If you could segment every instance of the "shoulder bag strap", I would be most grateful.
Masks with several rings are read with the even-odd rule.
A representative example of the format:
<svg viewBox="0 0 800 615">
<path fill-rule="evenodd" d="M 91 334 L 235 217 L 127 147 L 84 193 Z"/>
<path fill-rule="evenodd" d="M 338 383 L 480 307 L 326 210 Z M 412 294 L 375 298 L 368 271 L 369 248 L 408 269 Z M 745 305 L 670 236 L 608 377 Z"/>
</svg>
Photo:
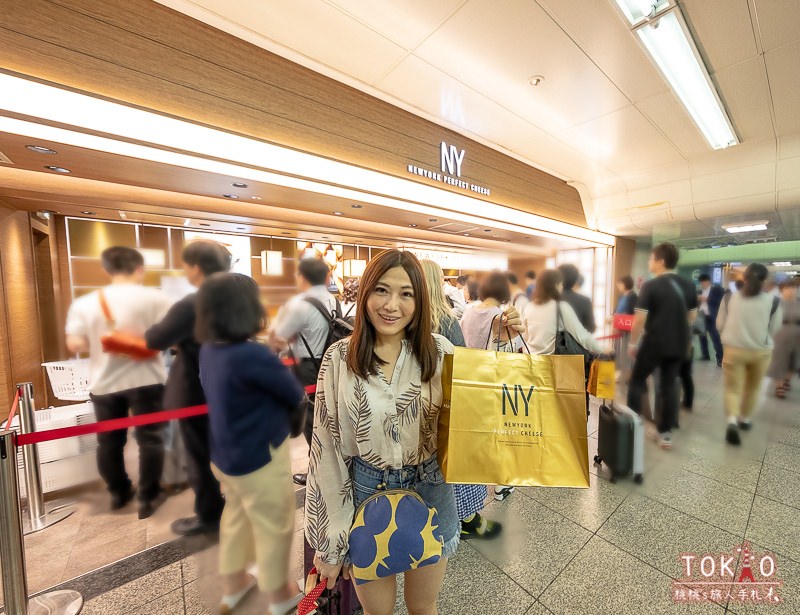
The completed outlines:
<svg viewBox="0 0 800 615">
<path fill-rule="evenodd" d="M 105 319 L 108 325 L 114 328 L 115 322 L 109 307 L 103 290 L 101 289 L 98 293 L 100 305 Z"/>
<path fill-rule="evenodd" d="M 769 343 L 770 333 L 769 335 L 771 321 L 777 310 L 780 304 L 780 298 L 774 295 L 771 307 L 770 314 L 767 325 L 767 335 L 765 340 L 765 344 Z"/>
<path fill-rule="evenodd" d="M 669 281 L 672 286 L 676 291 L 681 298 L 687 311 L 689 310 L 685 294 L 678 284 L 674 279 L 670 277 Z"/>
<path fill-rule="evenodd" d="M 308 296 L 303 299 L 310 304 L 330 323 L 331 323 L 334 317 L 327 309 L 322 302 L 317 299 L 313 297 Z M 337 307 L 338 305 L 338 299 L 337 301 Z"/>
<path fill-rule="evenodd" d="M 491 341 L 492 335 L 493 333 L 494 323 L 498 316 L 499 315 L 495 315 L 492 319 L 489 329 L 489 331 L 484 349 L 487 350 L 489 349 L 489 345 Z M 499 335 L 498 337 L 498 351 L 499 349 Z"/>
</svg>

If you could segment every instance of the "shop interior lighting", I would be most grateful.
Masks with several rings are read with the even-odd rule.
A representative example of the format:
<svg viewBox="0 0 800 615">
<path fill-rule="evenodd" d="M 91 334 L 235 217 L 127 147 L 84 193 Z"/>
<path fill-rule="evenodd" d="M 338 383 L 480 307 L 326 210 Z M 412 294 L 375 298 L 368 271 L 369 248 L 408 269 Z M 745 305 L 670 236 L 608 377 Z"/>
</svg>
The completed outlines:
<svg viewBox="0 0 800 615">
<path fill-rule="evenodd" d="M 346 259 L 343 264 L 343 269 L 344 277 L 349 278 L 362 277 L 368 261 L 360 259 Z"/>
<path fill-rule="evenodd" d="M 755 222 L 731 224 L 721 226 L 727 233 L 741 233 L 759 231 L 767 230 L 768 221 L 757 221 Z"/>
<path fill-rule="evenodd" d="M 46 165 L 44 168 L 58 173 L 67 174 L 71 173 L 71 170 L 63 167 L 52 165 Z"/>
<path fill-rule="evenodd" d="M 773 266 L 782 267 L 787 267 L 792 266 L 792 263 L 787 261 L 783 261 L 779 262 L 772 262 Z"/>
<path fill-rule="evenodd" d="M 43 146 L 33 145 L 26 145 L 26 148 L 31 151 L 42 154 L 53 155 L 57 154 L 57 151 Z"/>
<path fill-rule="evenodd" d="M 673 0 L 614 0 L 644 47 L 713 149 L 723 149 L 739 143 L 731 122 L 725 110 L 680 10 Z"/>
<path fill-rule="evenodd" d="M 94 150 L 312 192 L 414 213 L 515 232 L 526 231 L 540 236 L 598 246 L 614 246 L 615 240 L 612 235 L 529 213 L 398 177 L 332 160 L 219 130 L 0 72 L 0 113 L 10 113 L 32 118 L 28 120 L 0 116 L 0 131 L 48 142 L 62 143 Z M 72 127 L 68 129 L 46 125 L 42 120 Z M 99 136 L 90 132 L 104 133 L 115 137 Z"/>
<path fill-rule="evenodd" d="M 261 252 L 261 265 L 262 275 L 269 276 L 283 276 L 283 259 L 281 251 L 269 250 L 265 250 Z"/>
</svg>

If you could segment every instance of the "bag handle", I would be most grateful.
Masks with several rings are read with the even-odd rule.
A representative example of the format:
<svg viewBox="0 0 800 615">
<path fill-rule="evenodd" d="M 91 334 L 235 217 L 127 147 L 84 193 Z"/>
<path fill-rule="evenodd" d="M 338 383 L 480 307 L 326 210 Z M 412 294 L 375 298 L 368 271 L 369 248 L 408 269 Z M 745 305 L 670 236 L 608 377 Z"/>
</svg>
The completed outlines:
<svg viewBox="0 0 800 615">
<path fill-rule="evenodd" d="M 297 610 L 298 615 L 309 615 L 317 610 L 317 601 L 325 590 L 327 585 L 327 581 L 323 580 L 316 584 L 313 589 L 308 590 L 309 581 L 313 583 L 312 579 L 318 576 L 318 572 L 315 567 L 312 567 L 306 581 L 306 589 L 307 593 L 298 605 Z"/>
<path fill-rule="evenodd" d="M 98 294 L 99 296 L 99 300 L 102 312 L 107 323 L 109 325 L 113 328 L 115 322 L 109 307 L 103 290 L 101 289 Z"/>
</svg>

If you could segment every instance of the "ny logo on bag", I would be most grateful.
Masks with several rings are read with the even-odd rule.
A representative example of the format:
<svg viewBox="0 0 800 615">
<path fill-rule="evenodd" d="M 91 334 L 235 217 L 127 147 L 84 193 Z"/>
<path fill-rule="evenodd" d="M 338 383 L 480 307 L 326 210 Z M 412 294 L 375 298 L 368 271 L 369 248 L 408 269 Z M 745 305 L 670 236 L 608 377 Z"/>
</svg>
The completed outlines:
<svg viewBox="0 0 800 615">
<path fill-rule="evenodd" d="M 519 400 L 521 399 L 524 405 L 524 416 L 529 416 L 529 403 L 535 386 L 531 385 L 526 395 L 522 385 L 513 385 L 513 398 L 509 385 L 502 384 L 502 415 L 507 415 L 507 404 L 515 416 L 519 416 Z"/>
</svg>

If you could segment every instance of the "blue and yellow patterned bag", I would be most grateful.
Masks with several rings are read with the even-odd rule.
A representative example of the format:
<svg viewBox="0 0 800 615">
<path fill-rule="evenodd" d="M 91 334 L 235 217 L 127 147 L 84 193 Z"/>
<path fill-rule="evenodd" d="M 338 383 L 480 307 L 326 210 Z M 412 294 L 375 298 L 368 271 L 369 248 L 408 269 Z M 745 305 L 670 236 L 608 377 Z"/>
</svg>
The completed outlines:
<svg viewBox="0 0 800 615">
<path fill-rule="evenodd" d="M 357 510 L 349 539 L 352 568 L 351 574 L 358 585 L 439 562 L 442 556 L 444 541 L 439 525 L 436 508 L 429 508 L 418 494 L 409 490 L 399 489 L 379 492 L 366 499 Z"/>
</svg>

